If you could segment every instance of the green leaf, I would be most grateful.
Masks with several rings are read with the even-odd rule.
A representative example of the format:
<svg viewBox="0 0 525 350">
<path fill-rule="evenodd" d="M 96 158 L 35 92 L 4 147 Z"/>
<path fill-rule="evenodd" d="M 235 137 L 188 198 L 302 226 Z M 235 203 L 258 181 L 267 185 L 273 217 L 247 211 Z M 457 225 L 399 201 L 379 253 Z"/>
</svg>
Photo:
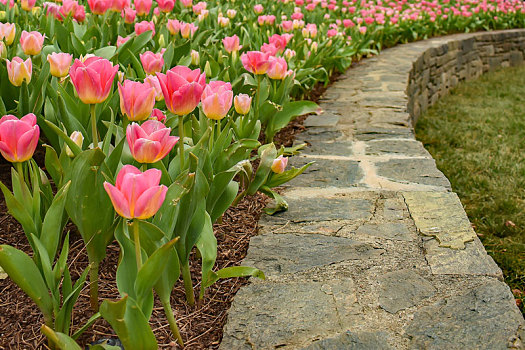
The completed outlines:
<svg viewBox="0 0 525 350">
<path fill-rule="evenodd" d="M 76 342 L 76 341 L 65 334 L 58 332 L 56 332 L 52 329 L 45 325 L 42 324 L 41 331 L 47 338 L 57 349 L 62 350 L 83 350 Z"/>
<path fill-rule="evenodd" d="M 69 181 L 58 191 L 50 207 L 47 212 L 43 222 L 40 238 L 50 258 L 53 260 L 62 234 L 64 209 L 67 196 L 71 184 Z"/>
<path fill-rule="evenodd" d="M 82 151 L 80 147 L 63 131 L 54 124 L 48 120 L 44 120 L 44 121 L 48 127 L 52 129 L 70 148 L 73 154 L 76 156 Z"/>
<path fill-rule="evenodd" d="M 246 277 L 251 276 L 256 277 L 263 280 L 266 279 L 264 273 L 260 270 L 256 268 L 243 266 L 234 266 L 230 267 L 227 267 L 220 270 L 215 273 L 212 273 L 212 279 L 208 280 L 208 285 L 204 286 L 207 288 L 220 279 L 230 278 L 235 277 Z"/>
<path fill-rule="evenodd" d="M 207 213 L 206 216 L 205 223 L 200 237 L 196 244 L 202 258 L 202 279 L 200 292 L 199 299 L 203 298 L 206 286 L 209 280 L 213 279 L 211 273 L 216 260 L 217 252 L 217 241 L 214 235 L 212 221 L 209 215 Z"/>
<path fill-rule="evenodd" d="M 110 60 L 115 54 L 117 49 L 116 46 L 106 46 L 99 49 L 94 52 L 95 56 L 97 56 Z"/>
<path fill-rule="evenodd" d="M 117 334 L 125 349 L 158 349 L 155 337 L 149 325 L 148 321 L 137 305 L 135 301 L 128 296 L 126 296 L 116 302 L 106 300 L 103 301 L 100 308 L 100 312 L 103 318 L 110 323 L 113 329 Z"/>
<path fill-rule="evenodd" d="M 281 129 L 287 125 L 288 125 L 290 121 L 294 119 L 295 117 L 315 112 L 319 107 L 315 102 L 309 101 L 295 101 L 287 103 L 283 106 L 282 110 L 277 112 L 270 120 L 267 127 L 266 132 L 267 140 L 273 140 L 273 136 Z"/>
<path fill-rule="evenodd" d="M 38 234 L 38 231 L 35 225 L 31 214 L 27 211 L 27 207 L 23 205 L 18 201 L 4 184 L 0 182 L 0 188 L 4 196 L 9 213 L 21 224 L 27 237 L 31 233 Z"/>
<path fill-rule="evenodd" d="M 292 169 L 282 172 L 284 173 L 278 174 L 272 173 L 265 185 L 270 188 L 272 188 L 280 186 L 287 182 L 291 181 L 294 178 L 304 172 L 307 168 L 311 166 L 315 162 L 311 162 L 306 164 L 299 168 L 292 167 Z"/>
<path fill-rule="evenodd" d="M 258 168 L 254 179 L 248 188 L 247 194 L 251 195 L 255 194 L 260 187 L 266 182 L 267 178 L 271 171 L 271 167 L 277 155 L 277 151 L 275 146 L 272 142 L 259 148 L 260 158 L 260 163 Z"/>
<path fill-rule="evenodd" d="M 60 186 L 61 184 L 63 174 L 63 170 L 57 154 L 54 148 L 48 145 L 44 145 L 46 150 L 45 157 L 45 165 L 46 169 L 57 186 Z"/>
<path fill-rule="evenodd" d="M 27 254 L 8 245 L 0 245 L 0 265 L 4 271 L 8 274 L 12 281 L 20 287 L 35 303 L 46 317 L 51 319 L 53 312 L 53 303 L 46 285 L 38 268 L 34 262 Z"/>
</svg>

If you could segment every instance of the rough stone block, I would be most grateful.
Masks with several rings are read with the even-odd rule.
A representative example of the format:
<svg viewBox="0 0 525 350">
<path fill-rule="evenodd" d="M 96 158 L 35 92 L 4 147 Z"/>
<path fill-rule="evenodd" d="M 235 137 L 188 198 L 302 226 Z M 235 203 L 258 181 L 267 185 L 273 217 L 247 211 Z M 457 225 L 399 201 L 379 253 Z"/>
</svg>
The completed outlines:
<svg viewBox="0 0 525 350">
<path fill-rule="evenodd" d="M 417 305 L 422 301 L 432 296 L 436 293 L 436 288 L 428 281 L 412 270 L 400 270 L 391 272 L 379 277 L 380 288 L 379 295 L 379 305 L 385 310 L 390 313 L 396 313 L 401 310 L 409 308 Z"/>
<path fill-rule="evenodd" d="M 292 158 L 291 164 L 297 168 L 313 161 L 315 162 L 300 176 L 289 182 L 286 186 L 307 187 L 345 187 L 354 186 L 358 184 L 363 175 L 358 162 L 345 159 L 322 159 L 311 157 L 299 157 L 297 156 Z"/>
<path fill-rule="evenodd" d="M 450 188 L 450 184 L 446 177 L 436 168 L 434 159 L 393 159 L 388 161 L 376 163 L 377 174 L 393 181 L 404 183 L 412 183 Z"/>
<path fill-rule="evenodd" d="M 393 349 L 388 343 L 389 335 L 385 332 L 354 332 L 348 331 L 336 337 L 320 340 L 301 350 L 339 350 L 343 349 L 350 350 L 389 350 Z"/>
</svg>

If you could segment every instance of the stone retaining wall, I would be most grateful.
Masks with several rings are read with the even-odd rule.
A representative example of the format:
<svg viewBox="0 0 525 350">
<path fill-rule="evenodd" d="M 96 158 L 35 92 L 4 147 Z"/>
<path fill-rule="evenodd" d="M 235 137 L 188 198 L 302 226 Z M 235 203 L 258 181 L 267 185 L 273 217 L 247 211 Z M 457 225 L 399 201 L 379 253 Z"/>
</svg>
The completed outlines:
<svg viewBox="0 0 525 350">
<path fill-rule="evenodd" d="M 427 49 L 414 63 L 409 75 L 407 94 L 409 98 L 407 108 L 414 121 L 441 97 L 445 95 L 461 81 L 479 77 L 482 74 L 503 67 L 515 66 L 523 63 L 525 51 L 525 36 L 522 31 L 512 31 L 476 34 L 470 37 L 457 40 L 453 40 L 441 45 Z"/>
<path fill-rule="evenodd" d="M 413 124 L 421 112 L 460 80 L 474 77 L 499 65 L 512 65 L 522 60 L 525 29 L 499 32 L 454 35 L 394 47 L 361 62 L 341 76 L 325 93 L 321 102 L 322 115 L 309 117 L 305 122 L 306 129 L 297 139 L 308 144 L 304 152 L 291 160 L 294 166 L 316 161 L 305 173 L 293 180 L 283 194 L 290 206 L 289 211 L 271 217 L 263 216 L 259 223 L 259 235 L 252 238 L 244 264 L 262 269 L 266 273 L 267 281 L 254 280 L 239 291 L 230 310 L 220 349 L 309 349 L 523 349 L 525 340 L 524 321 L 509 288 L 503 281 L 501 270 L 488 255 L 473 229 L 456 194 L 451 192 L 450 183 L 436 167 L 433 158 L 414 137 Z"/>
</svg>

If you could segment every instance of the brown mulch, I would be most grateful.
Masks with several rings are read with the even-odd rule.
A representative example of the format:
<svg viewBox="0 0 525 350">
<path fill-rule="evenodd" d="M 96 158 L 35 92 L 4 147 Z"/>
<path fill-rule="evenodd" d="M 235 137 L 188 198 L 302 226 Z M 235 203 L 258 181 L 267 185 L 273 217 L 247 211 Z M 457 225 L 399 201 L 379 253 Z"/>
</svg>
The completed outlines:
<svg viewBox="0 0 525 350">
<path fill-rule="evenodd" d="M 227 313 L 234 296 L 241 286 L 249 283 L 247 278 L 233 278 L 219 281 L 208 289 L 202 304 L 191 307 L 186 304 L 182 281 L 178 282 L 172 294 L 171 302 L 179 328 L 185 343 L 185 349 L 218 349 L 222 336 L 222 331 L 227 318 Z M 44 320 L 39 310 L 29 297 L 8 278 L 0 281 L 0 350 L 15 349 L 47 349 L 45 337 L 39 332 Z M 269 199 L 260 193 L 242 200 L 239 205 L 228 209 L 223 218 L 222 223 L 213 225 L 218 244 L 218 251 L 216 269 L 239 264 L 246 255 L 250 238 L 257 234 L 257 222 Z M 118 243 L 114 242 L 108 246 L 107 255 L 100 267 L 100 299 L 117 299 L 119 295 L 115 282 L 115 276 L 119 251 Z M 20 226 L 7 212 L 4 198 L 0 202 L 0 244 L 8 244 L 29 253 L 31 249 Z M 89 265 L 82 240 L 72 224 L 67 226 L 70 231 L 70 260 L 69 265 L 74 280 Z M 150 322 L 161 349 L 179 349 L 173 340 L 159 301 L 157 299 Z M 71 329 L 75 330 L 82 326 L 93 313 L 90 309 L 87 286 L 83 291 L 75 307 Z M 291 146 L 296 135 L 304 130 L 303 121 L 307 117 L 303 116 L 296 119 L 276 135 L 275 140 L 277 145 Z M 83 334 L 79 342 L 84 345 L 101 338 L 114 337 L 112 330 L 104 320 L 100 319 Z M 1 159 L 0 164 L 0 180 L 10 187 L 10 165 Z M 200 262 L 192 255 L 191 264 L 196 296 L 199 288 L 197 277 L 200 276 Z M 321 94 L 327 89 L 323 86 L 317 86 L 306 98 L 317 102 Z M 41 150 L 35 156 L 42 167 L 43 154 Z M 330 81 L 334 81 L 338 75 L 334 75 Z"/>
</svg>

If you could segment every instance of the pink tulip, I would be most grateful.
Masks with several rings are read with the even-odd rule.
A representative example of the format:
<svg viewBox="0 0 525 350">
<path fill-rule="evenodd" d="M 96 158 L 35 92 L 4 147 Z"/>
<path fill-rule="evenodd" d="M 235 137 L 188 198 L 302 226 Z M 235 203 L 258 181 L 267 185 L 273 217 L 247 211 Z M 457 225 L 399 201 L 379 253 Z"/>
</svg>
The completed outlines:
<svg viewBox="0 0 525 350">
<path fill-rule="evenodd" d="M 36 124 L 37 118 L 32 112 L 19 119 L 12 115 L 5 115 L 0 120 L 0 152 L 5 159 L 10 162 L 23 162 L 31 158 L 37 146 L 40 132 L 39 126 Z"/>
<path fill-rule="evenodd" d="M 134 0 L 135 10 L 136 8 L 137 13 L 139 16 L 148 15 L 151 9 L 152 5 L 152 0 Z"/>
<path fill-rule="evenodd" d="M 162 101 L 164 98 L 162 90 L 157 76 L 152 75 L 148 75 L 144 80 L 144 82 L 150 84 L 150 86 L 154 88 L 155 90 L 155 100 L 158 101 Z"/>
<path fill-rule="evenodd" d="M 15 24 L 11 23 L 0 23 L 0 39 L 4 39 L 4 40 L 7 45 L 11 45 L 13 42 L 15 38 L 16 32 L 16 28 Z"/>
<path fill-rule="evenodd" d="M 154 108 L 150 117 L 150 119 L 159 121 L 160 122 L 164 123 L 166 119 L 166 116 L 160 109 Z"/>
<path fill-rule="evenodd" d="M 28 32 L 24 30 L 21 35 L 20 41 L 21 47 L 23 51 L 26 55 L 30 55 L 32 56 L 36 55 L 40 53 L 42 49 L 44 40 L 44 35 L 36 31 Z"/>
<path fill-rule="evenodd" d="M 77 59 L 75 61 L 70 70 L 70 77 L 79 97 L 84 104 L 93 104 L 100 103 L 107 99 L 115 76 L 118 70 L 118 65 L 113 66 L 109 60 L 99 57 L 93 56 L 88 58 L 83 62 Z"/>
<path fill-rule="evenodd" d="M 73 17 L 77 22 L 82 22 L 84 21 L 86 16 L 85 11 L 85 7 L 81 5 L 79 5 L 76 9 L 74 14 Z"/>
<path fill-rule="evenodd" d="M 150 22 L 146 21 L 142 21 L 138 23 L 135 23 L 135 32 L 137 36 L 147 31 L 152 31 L 152 34 L 150 35 L 154 36 L 155 34 L 155 26 L 153 22 L 151 20 Z"/>
<path fill-rule="evenodd" d="M 283 21 L 282 23 L 281 21 L 281 26 L 284 32 L 289 32 L 293 30 L 293 21 Z"/>
<path fill-rule="evenodd" d="M 116 44 L 117 48 L 119 47 L 131 39 L 131 37 L 130 36 L 122 37 L 119 35 L 118 35 Z"/>
<path fill-rule="evenodd" d="M 234 97 L 234 105 L 235 109 L 239 114 L 244 115 L 248 114 L 250 110 L 251 105 L 252 97 L 246 94 L 240 94 Z"/>
<path fill-rule="evenodd" d="M 276 56 L 279 51 L 277 47 L 273 44 L 264 43 L 261 47 L 261 52 L 269 54 L 271 56 Z"/>
<path fill-rule="evenodd" d="M 273 34 L 269 39 L 269 44 L 273 44 L 278 50 L 278 52 L 284 52 L 286 46 L 293 35 L 285 34 L 286 35 Z"/>
<path fill-rule="evenodd" d="M 240 44 L 239 46 L 240 42 L 238 35 L 234 35 L 230 37 L 226 37 L 222 40 L 225 50 L 229 53 L 230 53 L 238 51 L 243 48 Z"/>
<path fill-rule="evenodd" d="M 21 3 L 21 8 L 25 11 L 31 11 L 35 5 L 36 1 L 37 0 L 22 0 Z"/>
<path fill-rule="evenodd" d="M 152 217 L 160 208 L 166 197 L 167 187 L 159 184 L 162 174 L 161 170 L 155 169 L 150 169 L 144 172 L 131 165 L 124 165 L 118 174 L 115 186 L 104 181 L 104 187 L 109 196 L 116 211 L 121 216 L 128 219 L 146 219 Z"/>
<path fill-rule="evenodd" d="M 263 12 L 264 8 L 263 5 L 259 4 L 255 4 L 253 8 L 255 13 L 259 14 Z"/>
<path fill-rule="evenodd" d="M 140 55 L 140 60 L 146 74 L 154 74 L 161 71 L 164 65 L 164 61 L 162 53 L 158 53 L 156 54 L 150 51 L 146 51 L 146 52 Z"/>
<path fill-rule="evenodd" d="M 52 53 L 47 56 L 47 60 L 50 65 L 50 71 L 51 75 L 60 78 L 62 78 L 68 75 L 72 60 L 73 56 L 67 53 Z"/>
<path fill-rule="evenodd" d="M 286 167 L 288 162 L 288 158 L 281 155 L 274 160 L 272 166 L 271 165 L 271 170 L 275 173 L 279 174 L 283 173 Z"/>
<path fill-rule="evenodd" d="M 204 89 L 201 99 L 203 112 L 209 118 L 215 120 L 221 120 L 226 116 L 232 105 L 233 94 L 231 84 L 221 81 L 212 81 Z"/>
<path fill-rule="evenodd" d="M 157 120 L 148 120 L 141 125 L 134 123 L 128 125 L 126 132 L 127 141 L 132 155 L 135 160 L 140 163 L 154 163 L 164 158 L 172 149 L 179 139 L 177 136 L 170 136 L 171 128 L 166 127 L 163 123 Z"/>
<path fill-rule="evenodd" d="M 245 69 L 252 73 L 257 75 L 266 73 L 269 67 L 269 59 L 270 55 L 268 53 L 264 53 L 259 51 L 249 51 L 241 55 L 241 61 Z"/>
<path fill-rule="evenodd" d="M 192 7 L 194 14 L 198 15 L 202 13 L 202 11 L 206 9 L 207 7 L 207 3 L 202 1 Z"/>
<path fill-rule="evenodd" d="M 192 0 L 181 0 L 182 5 L 187 8 L 191 7 L 192 5 Z"/>
<path fill-rule="evenodd" d="M 287 75 L 287 63 L 285 59 L 280 57 L 276 57 L 270 56 L 269 61 L 270 62 L 269 67 L 267 73 L 268 75 L 271 79 L 280 80 L 284 79 Z"/>
<path fill-rule="evenodd" d="M 181 116 L 188 114 L 194 110 L 200 102 L 201 96 L 206 85 L 205 78 L 205 73 L 201 74 L 200 69 L 192 70 L 185 66 L 177 66 L 169 70 L 166 74 L 156 73 L 163 93 L 167 108 L 174 114 Z"/>
<path fill-rule="evenodd" d="M 130 0 L 112 0 L 112 3 L 111 10 L 117 12 L 121 12 L 126 8 L 130 6 Z"/>
<path fill-rule="evenodd" d="M 113 0 L 88 0 L 88 4 L 93 14 L 102 15 L 113 5 Z"/>
<path fill-rule="evenodd" d="M 24 81 L 28 84 L 31 80 L 32 72 L 32 62 L 30 58 L 25 61 L 19 57 L 14 57 L 12 61 L 6 60 L 6 64 L 7 68 L 9 81 L 15 86 L 21 86 Z"/>
<path fill-rule="evenodd" d="M 180 30 L 181 22 L 177 20 L 168 19 L 167 26 L 168 29 L 171 34 L 174 35 L 178 34 Z"/>
<path fill-rule="evenodd" d="M 192 23 L 181 23 L 180 28 L 180 32 L 182 37 L 186 39 L 193 37 L 194 34 L 198 28 L 197 26 L 196 26 Z"/>
<path fill-rule="evenodd" d="M 175 3 L 175 1 L 173 0 L 157 0 L 158 6 L 158 7 L 162 13 L 163 12 L 167 13 L 172 11 L 174 7 Z"/>
<path fill-rule="evenodd" d="M 137 12 L 133 9 L 129 7 L 128 7 L 124 9 L 121 15 L 124 19 L 126 24 L 131 24 L 135 22 L 135 20 Z"/>
<path fill-rule="evenodd" d="M 120 99 L 120 105 L 122 114 L 126 115 L 130 121 L 139 121 L 147 119 L 150 115 L 154 106 L 156 93 L 154 88 L 148 83 L 143 83 L 125 80 L 123 86 L 118 82 L 118 88 Z"/>
</svg>

